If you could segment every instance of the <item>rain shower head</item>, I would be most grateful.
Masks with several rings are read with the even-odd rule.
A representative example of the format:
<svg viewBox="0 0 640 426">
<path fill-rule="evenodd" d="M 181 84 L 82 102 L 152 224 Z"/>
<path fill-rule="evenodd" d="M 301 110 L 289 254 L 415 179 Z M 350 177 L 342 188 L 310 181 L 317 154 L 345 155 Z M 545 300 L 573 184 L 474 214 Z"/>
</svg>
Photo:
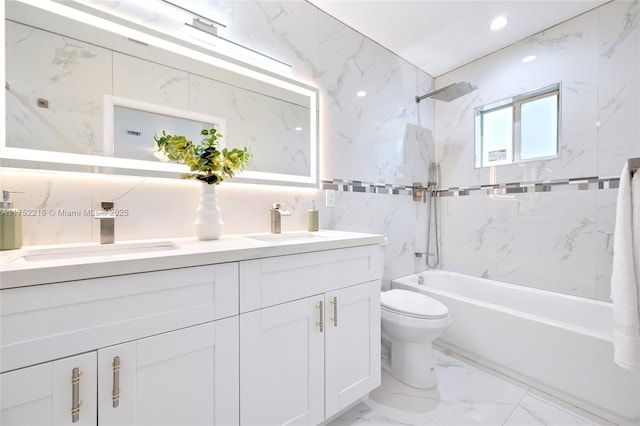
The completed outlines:
<svg viewBox="0 0 640 426">
<path fill-rule="evenodd" d="M 416 102 L 418 103 L 422 100 L 427 98 L 431 98 L 443 101 L 449 102 L 472 91 L 477 89 L 477 86 L 471 84 L 463 81 L 449 85 L 445 87 L 426 94 L 420 97 L 416 96 Z"/>
</svg>

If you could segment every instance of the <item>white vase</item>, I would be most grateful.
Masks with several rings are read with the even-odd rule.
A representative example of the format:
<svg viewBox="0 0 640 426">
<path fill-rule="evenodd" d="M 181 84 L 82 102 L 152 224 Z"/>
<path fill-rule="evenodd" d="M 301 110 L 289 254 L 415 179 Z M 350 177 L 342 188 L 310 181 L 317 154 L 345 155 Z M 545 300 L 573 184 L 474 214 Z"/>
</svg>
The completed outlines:
<svg viewBox="0 0 640 426">
<path fill-rule="evenodd" d="M 221 211 L 218 205 L 216 194 L 216 185 L 203 182 L 201 195 L 197 212 L 196 219 L 194 223 L 195 233 L 199 240 L 214 240 L 219 238 L 223 231 L 223 222 L 221 219 Z"/>
</svg>

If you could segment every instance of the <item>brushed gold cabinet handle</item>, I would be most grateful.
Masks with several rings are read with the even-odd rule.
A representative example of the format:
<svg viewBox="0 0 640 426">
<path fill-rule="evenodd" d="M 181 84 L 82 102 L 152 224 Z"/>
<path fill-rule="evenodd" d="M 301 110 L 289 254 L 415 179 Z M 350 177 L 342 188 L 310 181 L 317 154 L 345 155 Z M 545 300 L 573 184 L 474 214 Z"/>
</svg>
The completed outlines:
<svg viewBox="0 0 640 426">
<path fill-rule="evenodd" d="M 324 314 L 323 301 L 320 301 L 320 302 L 316 304 L 316 308 L 320 310 L 319 311 L 320 321 L 315 324 L 318 326 L 319 326 L 320 332 L 323 332 L 324 326 Z"/>
<path fill-rule="evenodd" d="M 80 378 L 83 373 L 79 368 L 73 368 L 72 373 L 72 408 L 71 412 L 72 416 L 72 423 L 75 423 L 79 421 L 80 409 L 83 401 L 79 400 L 80 394 L 80 388 L 79 390 L 80 382 Z"/>
<path fill-rule="evenodd" d="M 112 405 L 114 409 L 119 406 L 120 389 L 119 384 L 120 365 L 121 366 L 119 355 L 113 358 L 112 368 L 113 366 L 113 380 L 112 401 Z"/>
<path fill-rule="evenodd" d="M 330 320 L 334 322 L 334 327 L 337 327 L 338 315 L 338 306 L 337 295 L 330 300 L 330 302 L 333 306 L 333 317 L 330 317 Z"/>
</svg>

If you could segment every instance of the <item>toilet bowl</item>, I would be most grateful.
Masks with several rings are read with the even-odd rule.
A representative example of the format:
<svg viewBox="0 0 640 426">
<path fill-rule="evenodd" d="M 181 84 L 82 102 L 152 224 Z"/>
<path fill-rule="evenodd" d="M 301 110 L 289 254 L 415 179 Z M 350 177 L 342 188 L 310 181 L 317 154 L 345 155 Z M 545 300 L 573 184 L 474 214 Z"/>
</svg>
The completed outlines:
<svg viewBox="0 0 640 426">
<path fill-rule="evenodd" d="M 431 388 L 437 386 L 438 380 L 434 367 L 435 361 L 432 346 L 432 341 L 445 331 L 452 321 L 446 306 L 440 302 L 428 296 L 419 293 L 401 289 L 392 289 L 381 294 L 381 319 L 383 346 L 390 346 L 389 361 L 383 360 L 383 368 L 390 374 L 408 385 L 420 388 Z"/>
</svg>

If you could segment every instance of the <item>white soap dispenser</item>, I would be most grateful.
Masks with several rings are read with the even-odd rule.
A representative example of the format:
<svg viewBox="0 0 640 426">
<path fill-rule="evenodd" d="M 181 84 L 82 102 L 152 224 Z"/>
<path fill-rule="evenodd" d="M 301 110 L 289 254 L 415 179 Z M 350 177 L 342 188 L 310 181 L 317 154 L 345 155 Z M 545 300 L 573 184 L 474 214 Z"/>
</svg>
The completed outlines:
<svg viewBox="0 0 640 426">
<path fill-rule="evenodd" d="M 0 250 L 6 250 L 17 249 L 22 246 L 22 211 L 13 208 L 13 203 L 10 199 L 11 191 L 2 190 L 3 199 L 0 203 Z"/>
<path fill-rule="evenodd" d="M 319 227 L 318 226 L 318 212 L 315 206 L 315 202 L 313 201 L 312 200 L 310 209 L 308 211 L 308 231 L 318 231 Z"/>
</svg>

